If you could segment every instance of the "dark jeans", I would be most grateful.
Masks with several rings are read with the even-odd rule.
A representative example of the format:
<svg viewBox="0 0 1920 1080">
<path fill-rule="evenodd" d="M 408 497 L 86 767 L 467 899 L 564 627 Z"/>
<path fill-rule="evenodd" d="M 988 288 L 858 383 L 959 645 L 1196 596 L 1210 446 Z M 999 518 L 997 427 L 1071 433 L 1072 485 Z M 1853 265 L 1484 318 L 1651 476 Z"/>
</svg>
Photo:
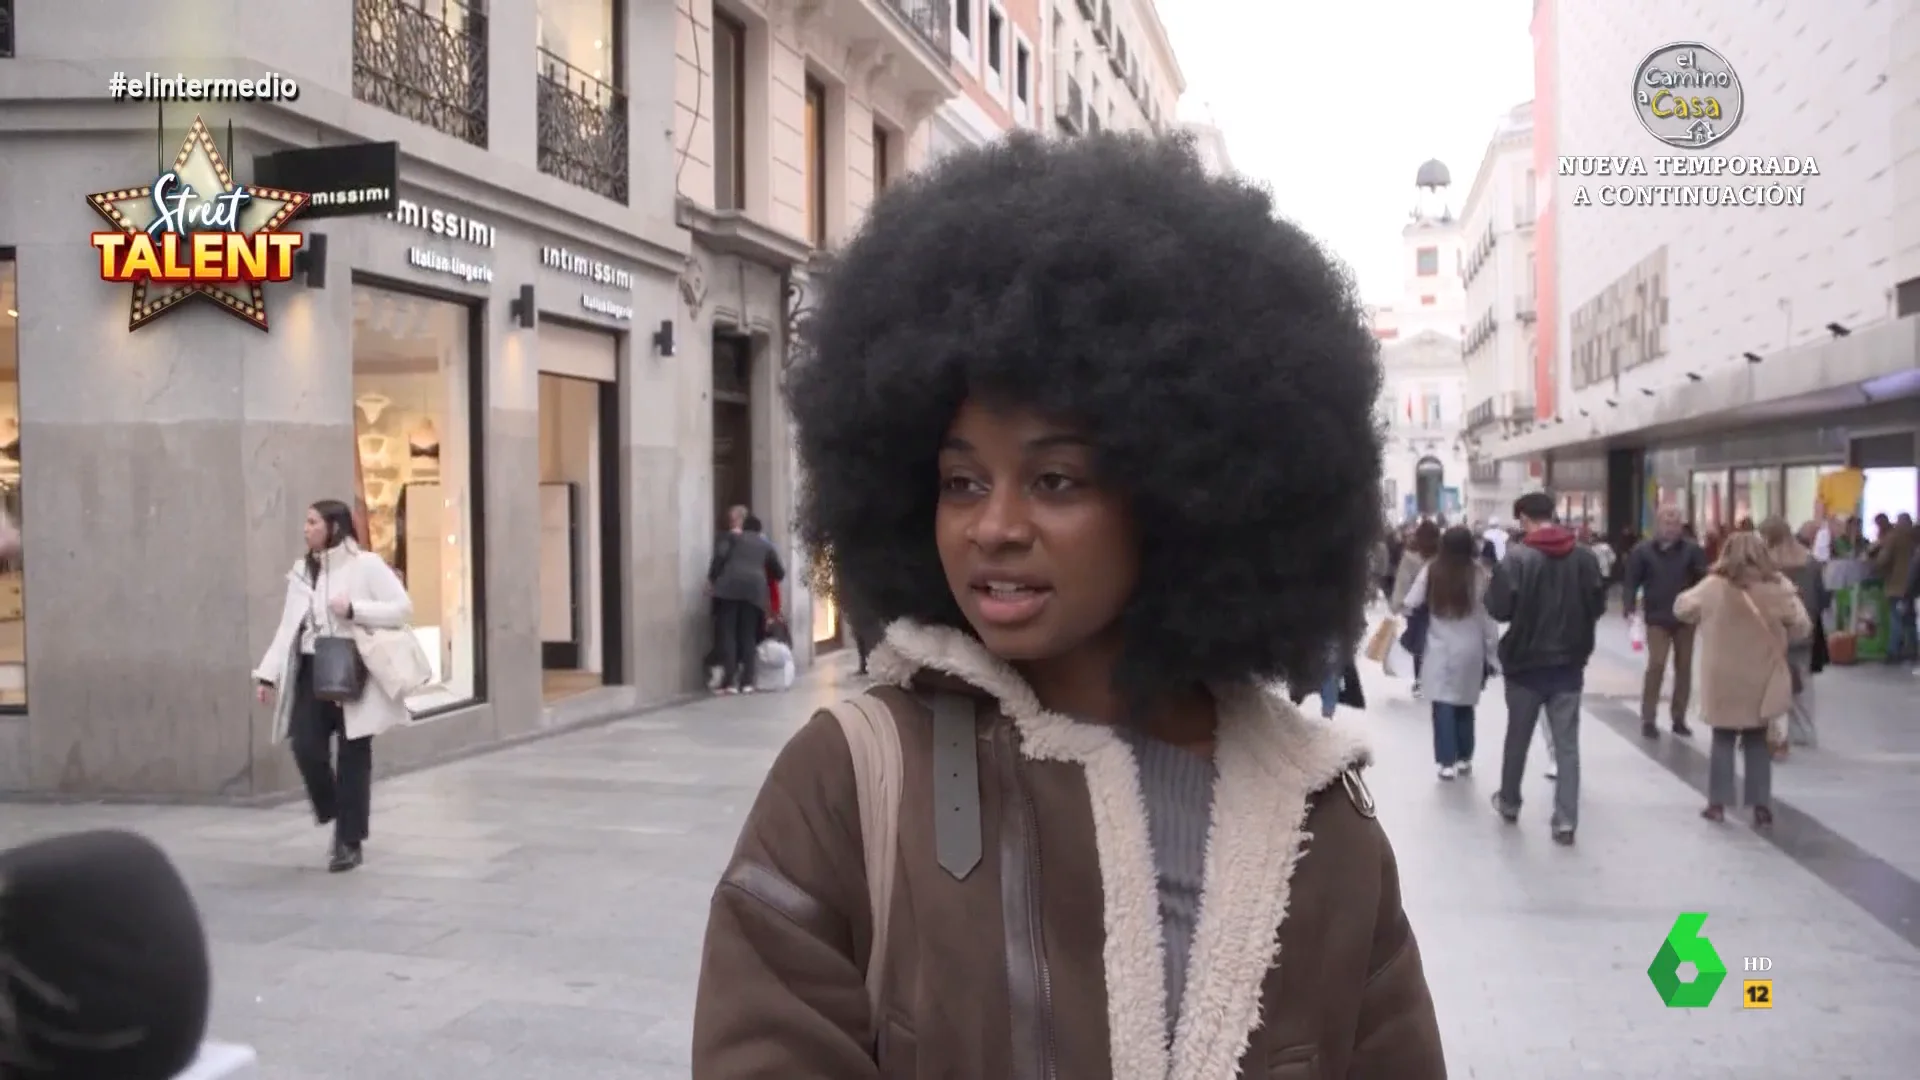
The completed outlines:
<svg viewBox="0 0 1920 1080">
<path fill-rule="evenodd" d="M 357 846 L 369 836 L 373 738 L 346 739 L 343 710 L 338 703 L 321 701 L 314 696 L 312 686 L 312 656 L 302 655 L 291 692 L 290 737 L 293 754 L 319 824 L 333 823 L 337 842 Z M 337 762 L 333 744 L 338 739 Z"/>
<path fill-rule="evenodd" d="M 1712 732 L 1709 760 L 1709 803 L 1723 808 L 1733 804 L 1736 746 L 1743 758 L 1744 786 L 1744 804 L 1749 807 L 1770 807 L 1772 750 L 1767 743 L 1767 728 L 1757 728 L 1740 730 L 1715 728 Z"/>
<path fill-rule="evenodd" d="M 760 608 L 748 601 L 715 600 L 714 611 L 717 662 L 722 670 L 719 688 L 753 689 L 755 683 L 757 654 L 756 649 L 764 618 Z"/>
<path fill-rule="evenodd" d="M 1915 659 L 1920 655 L 1920 634 L 1916 634 L 1916 613 L 1914 601 L 1896 598 L 1890 602 L 1890 620 L 1887 653 L 1887 662 L 1892 663 Z"/>
<path fill-rule="evenodd" d="M 1557 776 L 1552 825 L 1555 830 L 1572 830 L 1577 827 L 1580 774 L 1578 726 L 1581 695 L 1578 691 L 1556 693 L 1544 696 L 1517 683 L 1509 675 L 1504 684 L 1509 723 L 1505 734 L 1499 798 L 1504 805 L 1516 811 L 1521 807 L 1521 785 L 1536 726 L 1544 710 L 1556 763 Z"/>
<path fill-rule="evenodd" d="M 1475 707 L 1436 703 L 1431 706 L 1434 737 L 1434 750 L 1436 763 L 1441 766 L 1449 766 L 1472 761 L 1475 747 Z"/>
</svg>

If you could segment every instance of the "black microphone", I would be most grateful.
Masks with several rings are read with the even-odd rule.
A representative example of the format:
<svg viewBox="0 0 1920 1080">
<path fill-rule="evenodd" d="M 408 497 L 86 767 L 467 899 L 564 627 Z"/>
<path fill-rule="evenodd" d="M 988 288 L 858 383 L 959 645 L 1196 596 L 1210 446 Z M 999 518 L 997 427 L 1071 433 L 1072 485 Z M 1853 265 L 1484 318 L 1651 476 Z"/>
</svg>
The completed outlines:
<svg viewBox="0 0 1920 1080">
<path fill-rule="evenodd" d="M 210 1004 L 210 967 L 206 935 L 187 885 L 166 855 L 147 838 L 125 831 L 93 831 L 50 838 L 0 852 L 0 1077 L 42 1080 L 171 1080 L 194 1060 L 205 1034 Z"/>
</svg>

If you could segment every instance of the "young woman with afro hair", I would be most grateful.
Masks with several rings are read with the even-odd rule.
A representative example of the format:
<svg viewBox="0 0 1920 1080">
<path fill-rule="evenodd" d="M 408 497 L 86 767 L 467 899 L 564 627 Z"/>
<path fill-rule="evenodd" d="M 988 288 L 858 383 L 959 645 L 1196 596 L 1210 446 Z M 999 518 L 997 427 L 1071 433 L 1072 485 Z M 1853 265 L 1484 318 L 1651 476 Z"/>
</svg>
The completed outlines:
<svg viewBox="0 0 1920 1080">
<path fill-rule="evenodd" d="M 773 764 L 712 902 L 696 1006 L 692 1074 L 700 1080 L 948 1077 L 972 1080 L 1228 1080 L 1239 1077 L 1435 1080 L 1446 1075 L 1435 1015 L 1389 845 L 1359 772 L 1368 754 L 1354 731 L 1298 712 L 1277 687 L 1314 684 L 1359 634 L 1380 504 L 1377 351 L 1348 275 L 1251 185 L 1207 175 L 1187 143 L 1106 134 L 1063 142 L 1018 136 L 948 157 L 888 191 L 838 257 L 788 385 L 803 475 L 800 533 L 831 569 L 841 603 L 886 629 L 870 660 L 878 687 L 854 702 L 898 739 L 897 771 L 874 770 L 888 739 L 854 738 L 845 706 L 813 715 Z"/>
</svg>

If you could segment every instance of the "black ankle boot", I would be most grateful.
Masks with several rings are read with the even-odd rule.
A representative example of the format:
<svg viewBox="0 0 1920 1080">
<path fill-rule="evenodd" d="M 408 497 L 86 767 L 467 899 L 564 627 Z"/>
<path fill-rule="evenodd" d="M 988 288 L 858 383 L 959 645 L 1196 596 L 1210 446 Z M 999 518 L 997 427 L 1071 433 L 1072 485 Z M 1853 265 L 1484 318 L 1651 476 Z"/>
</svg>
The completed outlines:
<svg viewBox="0 0 1920 1080">
<path fill-rule="evenodd" d="M 336 842 L 332 850 L 327 870 L 332 873 L 339 873 L 353 870 L 363 863 L 362 845 L 358 844 L 347 844 Z"/>
</svg>

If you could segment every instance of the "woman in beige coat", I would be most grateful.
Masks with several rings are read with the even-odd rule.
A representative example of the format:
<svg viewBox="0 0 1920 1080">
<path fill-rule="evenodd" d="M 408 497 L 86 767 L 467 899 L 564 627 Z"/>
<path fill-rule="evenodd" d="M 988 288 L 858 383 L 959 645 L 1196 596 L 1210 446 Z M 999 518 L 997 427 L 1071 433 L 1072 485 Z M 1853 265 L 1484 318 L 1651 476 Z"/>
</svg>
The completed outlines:
<svg viewBox="0 0 1920 1080">
<path fill-rule="evenodd" d="M 1787 657 L 1791 644 L 1808 638 L 1812 624 L 1795 587 L 1776 568 L 1760 535 L 1741 531 L 1725 539 L 1710 575 L 1675 599 L 1675 614 L 1680 620 L 1698 625 L 1702 721 L 1712 729 L 1708 801 L 1702 817 L 1721 822 L 1732 799 L 1736 744 L 1744 757 L 1745 799 L 1757 827 L 1770 825 L 1771 750 L 1766 739 L 1770 721 L 1787 713 L 1793 702 L 1793 674 Z"/>
</svg>

